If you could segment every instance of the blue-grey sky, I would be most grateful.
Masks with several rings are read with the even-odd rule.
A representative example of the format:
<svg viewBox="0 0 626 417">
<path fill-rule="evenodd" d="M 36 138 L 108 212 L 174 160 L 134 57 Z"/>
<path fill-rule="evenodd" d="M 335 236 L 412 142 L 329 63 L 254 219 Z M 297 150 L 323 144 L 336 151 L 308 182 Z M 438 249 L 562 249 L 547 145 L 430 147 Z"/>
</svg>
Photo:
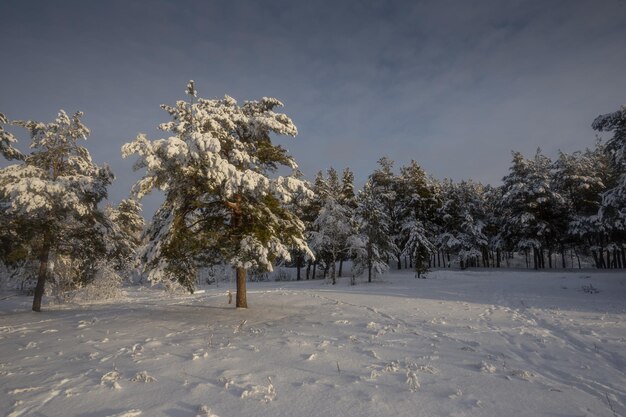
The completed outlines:
<svg viewBox="0 0 626 417">
<path fill-rule="evenodd" d="M 279 98 L 300 130 L 297 139 L 279 139 L 293 154 L 308 178 L 328 166 L 353 168 L 359 184 L 372 172 L 378 159 L 387 154 L 399 166 L 414 159 L 436 178 L 472 179 L 496 185 L 507 171 L 513 149 L 529 155 L 539 146 L 550 156 L 582 149 L 595 143 L 590 124 L 598 114 L 613 111 L 626 102 L 626 4 L 625 0 L 339 1 L 258 0 L 254 1 L 201 0 L 103 1 L 0 0 L 0 111 L 13 119 L 52 120 L 60 108 L 70 112 L 82 110 L 92 135 L 87 145 L 96 161 L 109 163 L 118 177 L 109 194 L 114 203 L 125 197 L 138 174 L 132 172 L 132 161 L 121 159 L 120 146 L 142 132 L 154 139 L 164 136 L 155 127 L 168 117 L 158 106 L 182 98 L 187 80 L 194 79 L 200 95 L 207 98 L 231 95 L 240 101 L 268 96 Z M 147 211 L 153 211 L 157 198 L 146 200 Z M 25 132 L 18 132 L 25 143 Z"/>
</svg>

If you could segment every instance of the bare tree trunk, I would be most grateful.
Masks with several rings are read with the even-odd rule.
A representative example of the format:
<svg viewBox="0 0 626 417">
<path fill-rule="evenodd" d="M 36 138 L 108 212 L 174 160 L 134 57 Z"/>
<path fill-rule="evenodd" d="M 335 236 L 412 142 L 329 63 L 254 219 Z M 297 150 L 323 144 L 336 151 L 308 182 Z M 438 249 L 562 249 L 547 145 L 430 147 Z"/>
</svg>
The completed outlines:
<svg viewBox="0 0 626 417">
<path fill-rule="evenodd" d="M 39 261 L 40 263 L 37 282 L 34 293 L 34 297 L 33 301 L 32 310 L 36 312 L 41 312 L 41 304 L 44 293 L 45 288 L 45 284 L 47 277 L 49 254 L 50 251 L 47 245 L 42 251 Z"/>
<path fill-rule="evenodd" d="M 335 272 L 336 266 L 336 259 L 334 253 L 332 257 L 332 262 L 330 267 L 331 269 L 331 275 L 332 285 L 335 285 L 336 283 L 336 270 Z"/>
<path fill-rule="evenodd" d="M 338 277 L 342 277 L 343 261 L 344 261 L 342 257 L 339 262 L 339 266 Z"/>
<path fill-rule="evenodd" d="M 237 287 L 236 302 L 236 308 L 248 308 L 247 302 L 246 289 L 246 269 L 242 267 L 236 267 L 236 283 Z"/>
</svg>

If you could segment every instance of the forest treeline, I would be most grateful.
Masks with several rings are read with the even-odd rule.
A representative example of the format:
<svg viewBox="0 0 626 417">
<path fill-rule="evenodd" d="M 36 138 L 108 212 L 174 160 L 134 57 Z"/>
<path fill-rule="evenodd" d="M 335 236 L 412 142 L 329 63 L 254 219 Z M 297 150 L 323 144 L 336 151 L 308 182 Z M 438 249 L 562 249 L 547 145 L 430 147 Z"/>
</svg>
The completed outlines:
<svg viewBox="0 0 626 417">
<path fill-rule="evenodd" d="M 237 307 L 247 307 L 245 284 L 249 272 L 270 271 L 277 262 L 297 267 L 297 279 L 311 279 L 322 274 L 334 283 L 343 273 L 344 262 L 350 260 L 350 276 L 365 274 L 369 280 L 391 267 L 415 269 L 418 278 L 431 267 L 501 267 L 516 253 L 522 255 L 528 268 L 581 267 L 581 258 L 592 258 L 596 268 L 626 268 L 626 107 L 594 119 L 592 129 L 613 135 L 605 144 L 599 140 L 584 152 L 560 153 L 554 161 L 538 151 L 528 158 L 516 151 L 501 186 L 483 185 L 473 181 L 436 180 L 414 161 L 395 170 L 393 161 L 382 157 L 362 188 L 357 191 L 351 169 L 320 171 L 312 182 L 305 180 L 285 148 L 271 142 L 272 135 L 296 136 L 298 130 L 287 115 L 274 111 L 283 104 L 270 97 L 238 104 L 233 98 L 199 99 L 193 81 L 187 85 L 187 99 L 162 107 L 172 119 L 158 127 L 170 136 L 152 141 L 142 134 L 122 148 L 123 157 L 136 157 L 134 168 L 144 174 L 131 190 L 131 196 L 115 207 L 106 204 L 107 189 L 115 177 L 108 166 L 95 164 L 83 142 L 90 134 L 79 111 L 71 116 L 62 111 L 52 123 L 12 120 L 0 113 L 0 153 L 13 163 L 0 171 L 0 258 L 10 281 L 34 284 L 33 310 L 39 311 L 46 287 L 62 292 L 99 283 L 101 289 L 140 273 L 153 282 L 176 282 L 193 292 L 200 268 L 228 264 L 236 270 Z M 149 222 L 144 221 L 138 199 L 154 190 L 162 191 L 165 199 Z M 21 151 L 9 125 L 25 128 L 31 139 L 28 153 Z"/>
</svg>

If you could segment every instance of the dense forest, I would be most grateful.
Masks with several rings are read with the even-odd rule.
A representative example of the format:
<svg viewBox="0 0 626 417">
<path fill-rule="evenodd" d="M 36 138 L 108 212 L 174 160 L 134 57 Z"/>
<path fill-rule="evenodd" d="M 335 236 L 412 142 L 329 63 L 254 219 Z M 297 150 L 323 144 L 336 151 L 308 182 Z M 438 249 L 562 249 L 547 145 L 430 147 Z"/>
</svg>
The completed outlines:
<svg viewBox="0 0 626 417">
<path fill-rule="evenodd" d="M 239 104 L 227 95 L 224 99 L 200 99 L 191 81 L 187 88 L 187 99 L 163 108 L 172 120 L 159 126 L 170 137 L 152 141 L 142 134 L 122 148 L 123 157 L 138 157 L 134 168 L 143 173 L 128 198 L 115 207 L 106 205 L 107 189 L 115 177 L 108 166 L 97 166 L 82 143 L 91 132 L 81 121 L 82 112 L 70 116 L 62 110 L 52 123 L 11 120 L 0 113 L 0 153 L 13 163 L 0 171 L 0 259 L 4 267 L 3 284 L 34 288 L 34 310 L 39 311 L 46 284 L 59 292 L 100 283 L 101 290 L 140 274 L 153 282 L 176 282 L 193 293 L 200 268 L 228 264 L 236 270 L 238 307 L 247 307 L 245 284 L 248 273 L 270 271 L 278 262 L 297 268 L 297 280 L 324 276 L 335 284 L 337 276 L 365 276 L 369 280 L 391 268 L 413 268 L 419 278 L 432 267 L 503 267 L 515 256 L 528 268 L 581 268 L 581 259 L 591 259 L 596 268 L 626 268 L 626 107 L 594 119 L 593 130 L 610 133 L 607 142 L 598 140 L 588 149 L 550 159 L 539 150 L 529 157 L 513 151 L 511 165 L 500 186 L 485 185 L 472 181 L 438 180 L 428 175 L 416 161 L 396 169 L 391 159 L 382 157 L 360 190 L 356 190 L 351 169 L 320 171 L 312 182 L 303 178 L 293 157 L 282 147 L 271 142 L 272 135 L 296 136 L 298 130 L 288 116 L 274 111 L 283 104 L 271 97 Z M 154 189 L 164 192 L 164 200 L 150 221 L 143 221 L 139 200 Z M 23 128 L 31 135 L 30 153 L 21 151 L 9 125 Z M 343 270 L 349 260 L 350 272 Z"/>
</svg>

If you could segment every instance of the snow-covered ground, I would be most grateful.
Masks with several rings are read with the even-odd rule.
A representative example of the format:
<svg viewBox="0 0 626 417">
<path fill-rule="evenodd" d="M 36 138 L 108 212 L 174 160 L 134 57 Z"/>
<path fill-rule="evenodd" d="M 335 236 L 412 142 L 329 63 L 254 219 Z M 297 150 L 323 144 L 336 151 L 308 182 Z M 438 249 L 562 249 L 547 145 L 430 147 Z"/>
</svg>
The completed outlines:
<svg viewBox="0 0 626 417">
<path fill-rule="evenodd" d="M 0 416 L 70 416 L 93 417 L 118 416 L 429 416 L 626 416 L 626 277 L 625 273 L 499 271 L 434 271 L 427 280 L 414 280 L 412 272 L 392 272 L 381 282 L 351 286 L 345 277 L 335 287 L 316 281 L 249 284 L 249 310 L 237 310 L 227 304 L 227 287 L 207 287 L 205 294 L 169 296 L 152 289 L 131 289 L 124 300 L 105 304 L 50 306 L 40 315 L 29 311 L 31 298 L 15 297 L 0 301 Z"/>
</svg>

